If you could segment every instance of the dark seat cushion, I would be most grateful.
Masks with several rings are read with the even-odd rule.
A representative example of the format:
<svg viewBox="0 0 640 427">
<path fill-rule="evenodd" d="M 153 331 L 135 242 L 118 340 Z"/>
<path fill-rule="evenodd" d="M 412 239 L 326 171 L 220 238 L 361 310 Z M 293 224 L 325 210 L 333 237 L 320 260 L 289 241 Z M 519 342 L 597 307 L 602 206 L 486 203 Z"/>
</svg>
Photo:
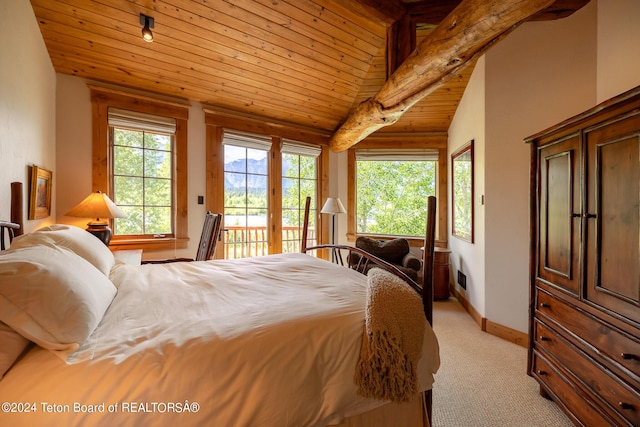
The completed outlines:
<svg viewBox="0 0 640 427">
<path fill-rule="evenodd" d="M 373 239 L 362 236 L 356 239 L 355 246 L 368 252 L 384 260 L 394 264 L 402 264 L 403 257 L 411 250 L 408 242 L 406 239 L 400 238 L 384 241 Z"/>
</svg>

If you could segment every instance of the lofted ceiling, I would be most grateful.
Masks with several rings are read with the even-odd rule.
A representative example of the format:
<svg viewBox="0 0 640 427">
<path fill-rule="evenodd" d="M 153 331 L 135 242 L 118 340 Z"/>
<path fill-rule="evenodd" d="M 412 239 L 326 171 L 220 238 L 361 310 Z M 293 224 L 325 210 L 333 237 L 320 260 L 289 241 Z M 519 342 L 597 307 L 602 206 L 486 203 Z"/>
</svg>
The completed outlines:
<svg viewBox="0 0 640 427">
<path fill-rule="evenodd" d="M 417 40 L 423 37 L 461 0 L 434 1 L 400 0 L 56 0 L 30 0 L 56 72 L 101 82 L 201 103 L 208 106 L 308 128 L 329 135 L 336 130 L 359 103 L 376 94 L 386 80 L 387 29 L 410 8 L 429 18 L 418 20 Z M 379 132 L 446 132 L 474 67 L 470 66 L 410 109 L 397 123 Z M 559 0 L 536 19 L 555 19 L 566 16 L 586 4 L 589 0 Z M 143 42 L 141 35 L 140 12 L 155 19 L 153 43 Z"/>
</svg>

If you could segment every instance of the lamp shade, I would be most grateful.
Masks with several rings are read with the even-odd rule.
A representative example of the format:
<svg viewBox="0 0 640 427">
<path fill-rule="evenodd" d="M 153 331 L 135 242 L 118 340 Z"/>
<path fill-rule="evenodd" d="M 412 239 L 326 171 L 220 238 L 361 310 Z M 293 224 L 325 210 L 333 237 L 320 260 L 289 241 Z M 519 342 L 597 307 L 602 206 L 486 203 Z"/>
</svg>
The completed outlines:
<svg viewBox="0 0 640 427">
<path fill-rule="evenodd" d="M 327 198 L 320 212 L 327 214 L 335 214 L 346 213 L 345 209 L 339 198 Z"/>
<path fill-rule="evenodd" d="M 127 216 L 105 193 L 98 191 L 93 193 L 92 193 L 65 215 L 69 216 L 85 218 L 95 218 L 97 223 L 102 218 L 122 218 Z"/>
</svg>

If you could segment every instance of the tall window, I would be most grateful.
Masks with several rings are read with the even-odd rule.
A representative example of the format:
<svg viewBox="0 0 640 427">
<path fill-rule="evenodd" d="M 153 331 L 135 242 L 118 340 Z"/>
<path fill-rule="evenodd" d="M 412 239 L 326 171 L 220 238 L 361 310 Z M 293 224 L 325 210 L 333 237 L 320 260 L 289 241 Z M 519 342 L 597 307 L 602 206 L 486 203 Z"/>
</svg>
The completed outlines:
<svg viewBox="0 0 640 427">
<path fill-rule="evenodd" d="M 307 246 L 315 246 L 316 238 L 316 226 L 315 222 L 316 214 L 317 175 L 317 159 L 321 152 L 319 147 L 305 144 L 294 141 L 283 139 L 281 148 L 282 156 L 282 253 L 300 252 L 300 247 L 306 197 L 310 196 L 311 200 L 309 219 L 309 225 Z"/>
<path fill-rule="evenodd" d="M 186 248 L 188 240 L 187 147 L 187 125 L 190 106 L 90 85 L 92 102 L 93 148 L 93 191 L 101 190 L 109 195 L 120 208 L 128 214 L 127 218 L 113 220 L 111 225 L 114 231 L 110 246 L 118 248 L 169 249 Z"/>
<path fill-rule="evenodd" d="M 173 198 L 172 180 L 174 175 L 173 144 L 176 120 L 115 109 L 109 109 L 109 128 L 111 137 L 113 194 L 114 202 L 127 214 L 127 218 L 119 218 L 114 221 L 114 235 L 174 235 L 174 223 L 172 214 Z"/>
<path fill-rule="evenodd" d="M 436 193 L 438 154 L 436 150 L 400 150 L 356 149 L 356 211 L 355 216 L 356 234 L 420 237 L 424 237 L 427 205 L 427 197 Z"/>
<path fill-rule="evenodd" d="M 271 138 L 252 134 L 225 130 L 223 139 L 224 151 L 224 192 L 225 258 L 241 258 L 259 255 L 268 254 L 268 210 L 269 166 L 268 157 L 271 146 Z"/>
</svg>

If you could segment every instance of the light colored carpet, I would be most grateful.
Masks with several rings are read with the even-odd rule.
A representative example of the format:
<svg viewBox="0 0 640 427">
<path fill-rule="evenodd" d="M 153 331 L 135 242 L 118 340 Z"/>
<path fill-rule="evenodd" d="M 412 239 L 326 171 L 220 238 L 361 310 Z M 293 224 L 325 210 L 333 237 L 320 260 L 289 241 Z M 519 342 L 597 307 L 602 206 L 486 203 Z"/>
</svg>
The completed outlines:
<svg viewBox="0 0 640 427">
<path fill-rule="evenodd" d="M 436 375 L 433 393 L 433 427 L 556 427 L 573 425 L 555 403 L 540 396 L 538 383 L 526 374 L 527 352 L 525 348 L 483 332 L 455 298 L 443 301 L 436 301 L 434 305 L 434 328 L 440 344 L 441 367 Z"/>
</svg>

